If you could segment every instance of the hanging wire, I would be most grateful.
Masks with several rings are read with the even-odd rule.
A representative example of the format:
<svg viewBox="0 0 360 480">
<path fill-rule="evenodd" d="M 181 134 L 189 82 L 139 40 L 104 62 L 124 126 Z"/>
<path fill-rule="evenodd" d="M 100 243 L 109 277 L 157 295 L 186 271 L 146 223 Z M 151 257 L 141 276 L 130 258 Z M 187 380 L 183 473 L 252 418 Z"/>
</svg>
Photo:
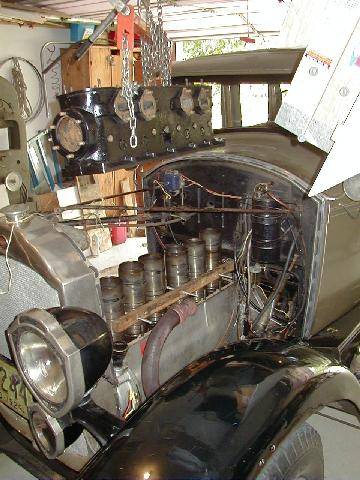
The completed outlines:
<svg viewBox="0 0 360 480">
<path fill-rule="evenodd" d="M 234 195 L 221 193 L 210 189 L 206 187 L 192 179 L 188 177 L 181 173 L 181 177 L 185 180 L 189 182 L 189 186 L 195 185 L 212 195 L 221 197 L 226 198 L 238 200 L 243 200 L 247 197 L 242 196 L 238 196 Z"/>
<path fill-rule="evenodd" d="M 8 283 L 7 290 L 5 291 L 0 291 L 0 295 L 5 295 L 9 293 L 12 285 L 12 279 L 13 277 L 11 267 L 9 261 L 9 249 L 12 241 L 14 228 L 15 228 L 15 224 L 12 224 L 10 235 L 8 240 L 6 240 L 7 244 L 7 247 L 5 253 L 5 260 L 8 271 L 9 276 L 8 277 Z"/>
</svg>

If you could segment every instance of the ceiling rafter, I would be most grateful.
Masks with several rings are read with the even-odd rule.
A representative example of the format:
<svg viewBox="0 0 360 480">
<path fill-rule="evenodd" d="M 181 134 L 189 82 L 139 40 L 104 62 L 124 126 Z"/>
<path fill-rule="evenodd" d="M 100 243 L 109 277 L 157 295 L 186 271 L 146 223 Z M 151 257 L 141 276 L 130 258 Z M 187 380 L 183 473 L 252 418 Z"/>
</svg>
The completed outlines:
<svg viewBox="0 0 360 480">
<path fill-rule="evenodd" d="M 210 38 L 219 36 L 232 38 L 249 33 L 252 36 L 257 37 L 272 36 L 278 34 L 281 26 L 282 20 L 286 12 L 285 5 L 276 0 L 163 0 L 163 15 L 164 27 L 170 39 Z M 16 19 L 15 9 L 49 16 L 49 22 L 54 22 L 58 16 L 58 21 L 68 21 L 73 18 L 81 18 L 85 21 L 99 21 L 104 18 L 112 7 L 108 1 L 104 0 L 7 0 L 7 2 L 1 2 L 0 7 L 5 7 L 14 9 L 14 18 Z M 150 0 L 150 5 L 156 19 L 156 10 L 157 0 Z M 138 0 L 129 0 L 135 7 Z"/>
</svg>

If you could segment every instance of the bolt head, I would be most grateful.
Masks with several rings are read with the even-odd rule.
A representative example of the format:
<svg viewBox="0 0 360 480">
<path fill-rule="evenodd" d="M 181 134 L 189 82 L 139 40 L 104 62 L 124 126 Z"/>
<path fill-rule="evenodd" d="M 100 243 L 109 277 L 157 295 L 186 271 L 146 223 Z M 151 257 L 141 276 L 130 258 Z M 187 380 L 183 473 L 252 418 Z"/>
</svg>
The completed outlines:
<svg viewBox="0 0 360 480">
<path fill-rule="evenodd" d="M 152 133 L 153 136 L 156 136 L 157 134 L 157 130 L 154 128 L 153 128 L 151 133 Z"/>
<path fill-rule="evenodd" d="M 305 135 L 301 134 L 298 136 L 298 141 L 301 143 L 303 143 L 307 140 L 306 139 Z"/>
<path fill-rule="evenodd" d="M 349 88 L 346 86 L 344 86 L 340 88 L 339 92 L 342 97 L 346 97 L 350 92 Z"/>
</svg>

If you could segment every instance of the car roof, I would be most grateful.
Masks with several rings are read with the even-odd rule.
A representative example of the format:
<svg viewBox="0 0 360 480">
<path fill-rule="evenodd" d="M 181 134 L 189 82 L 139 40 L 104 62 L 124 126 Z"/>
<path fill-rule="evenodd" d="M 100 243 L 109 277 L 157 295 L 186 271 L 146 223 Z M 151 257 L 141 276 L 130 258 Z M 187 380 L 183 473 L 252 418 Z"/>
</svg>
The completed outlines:
<svg viewBox="0 0 360 480">
<path fill-rule="evenodd" d="M 290 83 L 294 75 L 304 53 L 304 48 L 295 48 L 291 49 L 268 49 L 252 50 L 216 55 L 204 56 L 184 61 L 174 62 L 172 65 L 172 77 L 177 82 L 183 82 L 187 78 L 192 81 L 201 81 L 227 84 L 242 83 Z"/>
</svg>

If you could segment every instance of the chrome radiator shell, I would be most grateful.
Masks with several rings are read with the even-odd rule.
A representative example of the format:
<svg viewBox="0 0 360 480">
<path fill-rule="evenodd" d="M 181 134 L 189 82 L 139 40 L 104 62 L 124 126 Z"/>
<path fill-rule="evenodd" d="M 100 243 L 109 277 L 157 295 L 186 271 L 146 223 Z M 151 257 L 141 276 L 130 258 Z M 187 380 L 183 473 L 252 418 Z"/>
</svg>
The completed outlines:
<svg viewBox="0 0 360 480">
<path fill-rule="evenodd" d="M 47 308 L 57 306 L 68 306 L 85 308 L 102 316 L 102 307 L 99 290 L 99 285 L 96 272 L 87 265 L 86 260 L 81 251 L 69 237 L 61 231 L 50 221 L 42 217 L 35 215 L 14 228 L 9 250 L 9 263 L 12 273 L 12 278 L 9 293 L 0 294 L 0 353 L 9 357 L 5 336 L 5 331 L 15 316 L 20 313 L 31 308 Z M 9 274 L 6 264 L 5 257 L 4 242 L 0 242 L 0 291 L 7 291 Z M 7 241 L 10 237 L 12 225 L 3 218 L 0 222 L 0 240 L 3 236 Z"/>
</svg>

